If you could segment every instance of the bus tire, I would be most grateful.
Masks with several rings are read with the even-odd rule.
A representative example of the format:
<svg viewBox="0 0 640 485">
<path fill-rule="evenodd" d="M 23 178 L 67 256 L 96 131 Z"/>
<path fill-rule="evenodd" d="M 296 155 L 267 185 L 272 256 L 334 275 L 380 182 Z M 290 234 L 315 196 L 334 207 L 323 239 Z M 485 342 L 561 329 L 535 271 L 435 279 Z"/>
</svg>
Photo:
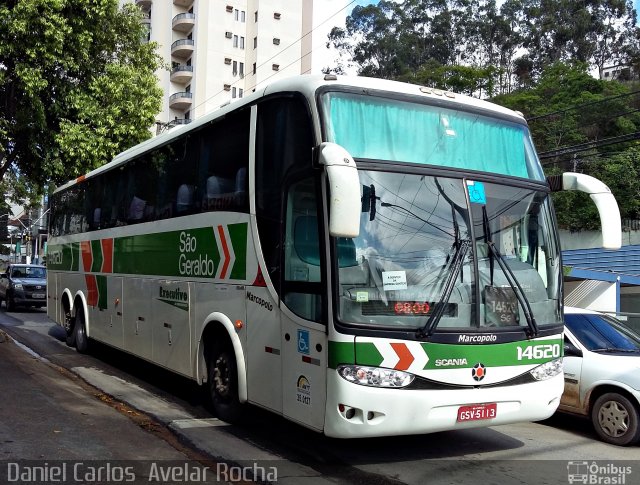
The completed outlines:
<svg viewBox="0 0 640 485">
<path fill-rule="evenodd" d="M 86 326 L 84 314 L 82 311 L 79 311 L 76 316 L 73 334 L 75 339 L 75 345 L 78 352 L 84 354 L 88 352 L 89 348 L 89 340 L 86 331 Z"/>
<path fill-rule="evenodd" d="M 626 397 L 616 392 L 608 392 L 599 397 L 595 402 L 591 414 L 592 421 L 596 432 L 601 439 L 608 443 L 620 446 L 625 446 L 634 444 L 640 437 L 640 412 L 637 406 Z"/>
<path fill-rule="evenodd" d="M 238 382 L 237 367 L 235 355 L 230 342 L 218 342 L 213 347 L 207 362 L 208 372 L 207 393 L 209 402 L 213 410 L 219 419 L 232 423 L 239 421 L 243 410 L 243 405 L 239 402 L 238 391 Z"/>
<path fill-rule="evenodd" d="M 71 347 L 75 347 L 75 319 L 71 316 L 71 312 L 66 305 L 64 308 L 64 314 L 63 316 L 64 320 L 63 327 L 65 331 L 66 337 L 65 341 L 67 346 Z"/>
</svg>

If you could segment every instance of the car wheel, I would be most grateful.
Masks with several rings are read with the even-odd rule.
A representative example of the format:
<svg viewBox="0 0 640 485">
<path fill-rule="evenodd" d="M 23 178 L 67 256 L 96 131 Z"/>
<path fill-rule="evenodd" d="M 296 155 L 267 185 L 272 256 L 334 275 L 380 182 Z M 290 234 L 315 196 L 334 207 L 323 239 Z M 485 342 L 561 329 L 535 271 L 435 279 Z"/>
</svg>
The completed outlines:
<svg viewBox="0 0 640 485">
<path fill-rule="evenodd" d="M 223 344 L 218 342 L 213 348 L 208 360 L 208 395 L 210 403 L 217 417 L 224 421 L 231 422 L 237 422 L 240 418 L 243 407 L 239 401 L 238 392 L 238 383 L 236 359 L 230 343 Z"/>
<path fill-rule="evenodd" d="M 603 441 L 620 446 L 625 446 L 635 443 L 640 437 L 640 428 L 639 423 L 640 419 L 638 407 L 626 397 L 618 393 L 612 392 L 601 395 L 595 402 L 591 414 L 591 418 L 596 432 Z"/>
<path fill-rule="evenodd" d="M 16 310 L 16 304 L 14 298 L 12 294 L 9 294 L 6 301 L 6 305 L 7 311 L 8 311 L 12 312 Z"/>
<path fill-rule="evenodd" d="M 89 348 L 89 342 L 86 331 L 85 317 L 82 311 L 81 311 L 76 315 L 74 329 L 75 341 L 75 345 L 78 352 L 83 354 L 88 352 Z"/>
</svg>

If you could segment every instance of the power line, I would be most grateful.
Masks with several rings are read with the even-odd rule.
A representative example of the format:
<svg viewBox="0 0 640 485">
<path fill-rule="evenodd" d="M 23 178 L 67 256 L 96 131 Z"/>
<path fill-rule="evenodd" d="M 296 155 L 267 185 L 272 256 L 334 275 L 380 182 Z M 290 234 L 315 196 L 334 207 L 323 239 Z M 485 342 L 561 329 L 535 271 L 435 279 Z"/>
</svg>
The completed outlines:
<svg viewBox="0 0 640 485">
<path fill-rule="evenodd" d="M 358 0 L 351 0 L 348 4 L 340 8 L 327 18 L 297 39 L 262 63 L 256 69 L 264 66 L 269 62 L 299 42 L 306 37 L 312 34 L 318 28 L 326 23 L 340 12 L 346 9 Z M 194 110 L 203 105 L 225 91 L 222 89 L 206 99 L 199 104 L 192 108 Z M 294 64 L 312 53 L 314 49 L 312 48 L 309 52 L 299 57 L 285 67 L 283 70 Z M 273 73 L 261 82 L 262 83 L 268 80 L 277 73 Z M 255 84 L 251 89 L 255 90 L 259 84 Z M 232 83 L 233 85 L 241 81 L 240 79 Z"/>
<path fill-rule="evenodd" d="M 576 153 L 619 143 L 624 143 L 640 139 L 640 131 L 628 134 L 616 136 L 594 141 L 588 142 L 558 149 L 540 153 L 538 155 L 540 160 L 551 158 L 564 155 Z"/>
<path fill-rule="evenodd" d="M 574 106 L 553 112 L 533 117 L 527 118 L 527 122 L 536 121 L 540 119 L 552 116 L 574 110 L 607 102 L 624 97 L 627 97 L 635 94 L 639 94 L 640 90 L 605 98 L 601 100 L 595 101 Z"/>
</svg>

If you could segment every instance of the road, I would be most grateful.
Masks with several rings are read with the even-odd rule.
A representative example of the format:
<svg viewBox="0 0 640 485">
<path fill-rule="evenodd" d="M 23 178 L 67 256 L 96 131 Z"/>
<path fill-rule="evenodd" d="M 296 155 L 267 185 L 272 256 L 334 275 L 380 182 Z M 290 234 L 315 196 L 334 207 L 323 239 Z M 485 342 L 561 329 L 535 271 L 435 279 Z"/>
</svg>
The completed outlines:
<svg viewBox="0 0 640 485">
<path fill-rule="evenodd" d="M 329 439 L 259 409 L 251 407 L 242 426 L 232 426 L 215 419 L 207 410 L 201 390 L 191 382 L 109 348 L 97 346 L 91 355 L 81 355 L 64 345 L 64 331 L 48 320 L 44 311 L 34 310 L 6 313 L 3 305 L 0 311 L 0 328 L 54 365 L 69 371 L 71 376 L 78 376 L 115 402 L 123 402 L 141 416 L 148 416 L 172 433 L 155 433 L 152 437 L 166 439 L 170 446 L 185 446 L 214 460 L 247 465 L 253 463 L 278 472 L 277 480 L 262 479 L 279 483 L 445 484 L 488 483 L 520 483 L 543 484 L 568 483 L 569 474 L 590 467 L 595 473 L 595 483 L 636 483 L 640 472 L 638 447 L 620 448 L 598 441 L 588 422 L 578 418 L 559 415 L 542 423 L 525 423 L 481 429 L 392 438 L 345 440 Z M 130 459 L 142 459 L 134 448 L 120 450 Z M 34 437 L 26 434 L 23 442 L 13 446 L 27 448 Z M 63 373 L 59 373 L 59 380 L 70 379 Z M 583 472 L 578 478 L 587 479 Z"/>
</svg>

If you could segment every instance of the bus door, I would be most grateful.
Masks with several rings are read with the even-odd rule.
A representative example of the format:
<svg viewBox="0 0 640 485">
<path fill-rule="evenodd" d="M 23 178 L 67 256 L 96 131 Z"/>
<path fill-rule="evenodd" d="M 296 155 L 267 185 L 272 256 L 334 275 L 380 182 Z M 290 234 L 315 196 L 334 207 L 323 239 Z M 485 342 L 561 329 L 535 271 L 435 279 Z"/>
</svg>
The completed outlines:
<svg viewBox="0 0 640 485">
<path fill-rule="evenodd" d="M 317 210 L 316 186 L 313 179 L 309 178 L 293 183 L 287 191 L 284 242 L 281 318 L 282 323 L 283 397 L 283 412 L 285 416 L 318 430 L 322 430 L 324 422 L 326 395 L 327 350 L 326 315 L 326 286 L 323 282 L 323 260 L 320 241 L 320 223 Z"/>
<path fill-rule="evenodd" d="M 145 279 L 132 277 L 124 279 L 123 290 L 123 325 L 124 349 L 136 355 L 148 360 L 152 360 L 152 343 L 153 331 L 151 309 L 151 303 L 153 296 L 151 293 L 151 287 Z"/>
<path fill-rule="evenodd" d="M 122 288 L 123 280 L 121 277 L 101 276 L 97 284 L 99 294 L 97 304 L 90 312 L 92 317 L 91 333 L 92 337 L 109 344 L 121 348 L 123 344 L 122 309 Z M 106 290 L 106 294 L 102 295 L 100 294 Z"/>
<path fill-rule="evenodd" d="M 153 295 L 152 302 L 153 340 L 153 360 L 170 369 L 188 376 L 193 375 L 193 370 L 191 364 L 191 339 L 190 316 L 192 311 L 191 304 L 193 300 L 191 296 L 194 290 L 189 283 L 184 281 L 154 280 L 151 291 Z"/>
</svg>

